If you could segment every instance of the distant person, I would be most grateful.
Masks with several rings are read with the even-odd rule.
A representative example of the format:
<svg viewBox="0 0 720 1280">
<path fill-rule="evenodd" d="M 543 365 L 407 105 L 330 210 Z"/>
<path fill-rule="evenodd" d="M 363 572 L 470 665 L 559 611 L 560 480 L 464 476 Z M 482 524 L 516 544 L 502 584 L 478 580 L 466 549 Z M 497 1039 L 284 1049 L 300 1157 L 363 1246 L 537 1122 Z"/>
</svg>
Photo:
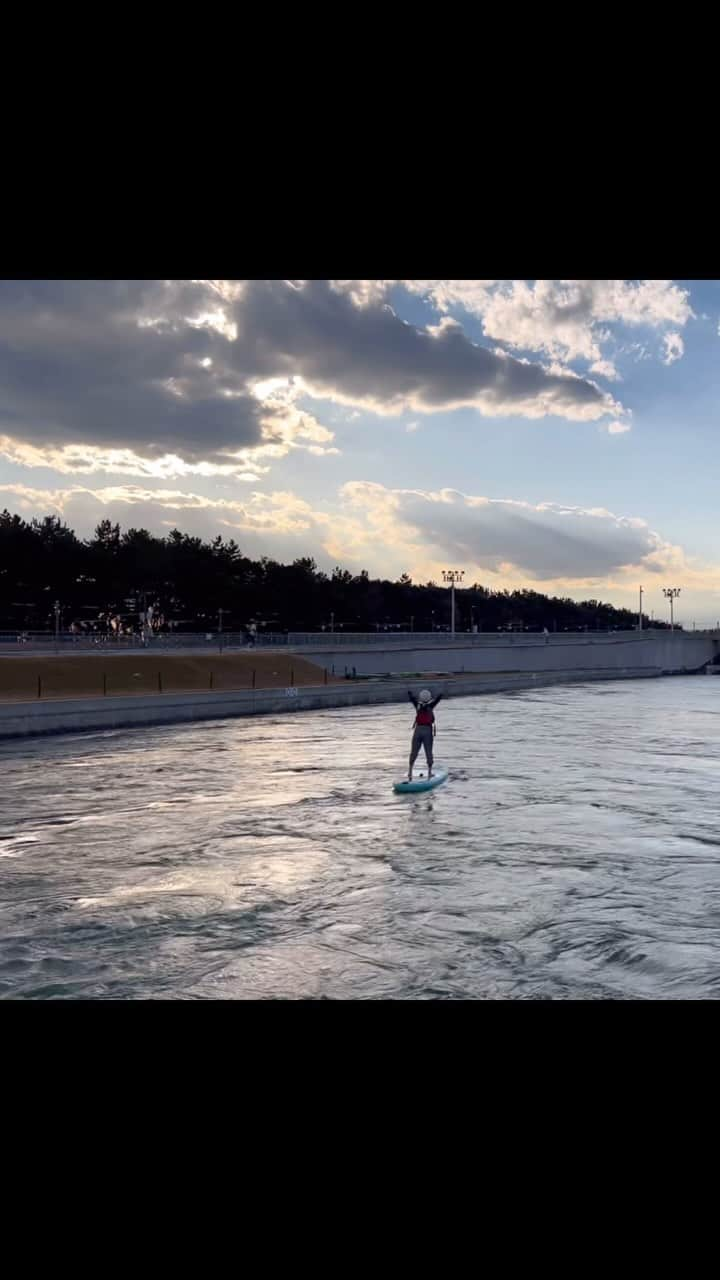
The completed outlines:
<svg viewBox="0 0 720 1280">
<path fill-rule="evenodd" d="M 439 694 L 434 698 L 429 690 L 425 689 L 420 691 L 417 697 L 408 689 L 408 696 L 416 710 L 408 769 L 408 781 L 412 781 L 413 767 L 422 746 L 424 750 L 428 768 L 428 776 L 432 777 L 433 753 L 433 741 L 436 730 L 434 711 L 443 694 Z"/>
</svg>

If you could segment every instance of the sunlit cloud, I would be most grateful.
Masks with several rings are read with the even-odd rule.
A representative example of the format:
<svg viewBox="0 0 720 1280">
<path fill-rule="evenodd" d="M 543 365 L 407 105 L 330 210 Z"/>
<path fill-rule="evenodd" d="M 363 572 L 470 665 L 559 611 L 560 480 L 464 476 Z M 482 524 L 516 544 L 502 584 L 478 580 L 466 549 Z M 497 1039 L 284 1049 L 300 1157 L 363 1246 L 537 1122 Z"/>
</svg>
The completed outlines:
<svg viewBox="0 0 720 1280">
<path fill-rule="evenodd" d="M 615 364 L 602 350 L 613 341 L 613 333 L 608 325 L 661 330 L 668 326 L 683 327 L 693 316 L 688 290 L 668 280 L 629 281 L 625 280 L 539 280 L 531 281 L 402 281 L 409 291 L 428 297 L 442 313 L 455 308 L 481 318 L 485 336 L 505 343 L 513 349 L 544 353 L 563 362 L 582 360 L 590 362 L 591 371 L 611 379 L 618 377 Z M 676 360 L 682 353 L 673 340 L 680 335 L 666 335 L 672 339 Z"/>
<path fill-rule="evenodd" d="M 448 558 L 460 560 L 472 573 L 519 574 L 526 580 L 592 581 L 623 569 L 644 566 L 647 573 L 657 572 L 672 549 L 638 517 L 622 517 L 600 508 L 580 508 L 548 503 L 539 504 L 466 495 L 453 490 L 428 491 L 389 489 L 377 483 L 353 482 L 344 485 L 340 493 L 348 510 L 363 517 L 335 527 L 333 549 L 339 553 L 345 535 L 351 555 L 365 554 L 374 540 L 380 540 L 396 554 L 412 561 L 423 572 L 442 565 Z"/>
<path fill-rule="evenodd" d="M 256 480 L 270 469 L 259 464 L 258 450 L 236 454 L 234 460 L 225 463 L 201 461 L 196 463 L 189 463 L 176 455 L 169 454 L 155 459 L 145 458 L 127 449 L 122 450 L 97 448 L 91 445 L 72 445 L 42 448 L 6 437 L 0 437 L 0 455 L 16 465 L 31 468 L 47 468 L 62 474 L 94 475 L 104 473 L 130 476 L 139 478 L 170 479 L 193 476 L 230 478 L 246 482 Z"/>
<path fill-rule="evenodd" d="M 88 489 L 78 486 L 67 489 L 36 489 L 20 484 L 0 485 L 0 496 L 4 502 L 10 501 L 24 513 L 45 514 L 49 511 L 59 512 L 70 522 L 79 515 L 85 530 L 105 514 L 100 508 L 112 508 L 114 517 L 126 526 L 130 522 L 135 523 L 135 509 L 139 508 L 161 519 L 169 512 L 176 513 L 200 512 L 206 515 L 208 534 L 215 523 L 241 530 L 274 533 L 298 533 L 326 525 L 329 519 L 326 513 L 314 511 L 308 502 L 294 494 L 282 490 L 269 493 L 253 492 L 246 500 L 215 498 L 186 491 L 132 486 L 108 486 L 98 489 Z"/>
<path fill-rule="evenodd" d="M 236 537 L 247 554 L 266 555 L 286 561 L 311 554 L 327 570 L 339 563 L 358 573 L 362 567 L 374 576 L 395 578 L 407 571 L 416 582 L 442 581 L 442 569 L 452 562 L 464 567 L 466 583 L 479 582 L 494 590 L 531 588 L 551 594 L 593 596 L 625 603 L 637 598 L 638 582 L 662 605 L 662 585 L 682 584 L 684 605 L 698 612 L 720 606 L 720 566 L 687 555 L 683 548 L 670 543 L 638 516 L 620 516 L 602 507 L 579 507 L 468 495 L 448 488 L 434 491 L 392 489 L 378 483 L 355 481 L 344 484 L 334 497 L 319 506 L 291 491 L 253 492 L 242 498 L 212 497 L 179 489 L 127 485 L 38 489 L 21 484 L 0 485 L 0 503 L 28 518 L 56 513 L 82 536 L 88 536 L 101 518 L 162 534 L 174 527 L 208 538 L 220 533 Z"/>
</svg>

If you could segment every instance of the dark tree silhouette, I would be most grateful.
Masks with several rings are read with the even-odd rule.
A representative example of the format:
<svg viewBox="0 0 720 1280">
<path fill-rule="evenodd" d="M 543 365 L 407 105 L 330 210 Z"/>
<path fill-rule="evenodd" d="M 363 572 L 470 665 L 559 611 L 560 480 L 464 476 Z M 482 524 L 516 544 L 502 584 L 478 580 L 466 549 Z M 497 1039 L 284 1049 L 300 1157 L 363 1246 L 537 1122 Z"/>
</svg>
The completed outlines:
<svg viewBox="0 0 720 1280">
<path fill-rule="evenodd" d="M 244 556 L 236 542 L 218 536 L 209 542 L 174 529 L 164 538 L 143 529 L 120 530 L 119 525 L 103 519 L 90 539 L 83 541 L 55 514 L 28 522 L 5 509 L 0 515 L 0 629 L 9 632 L 53 629 L 55 600 L 60 601 L 63 627 L 106 629 L 115 617 L 127 628 L 139 627 L 140 615 L 153 606 L 156 625 L 181 631 L 215 631 L 221 609 L 224 630 L 242 629 L 254 621 L 267 631 L 317 631 L 334 626 L 335 631 L 450 630 L 450 592 L 436 583 L 415 584 L 406 572 L 396 581 L 371 579 L 366 569 L 356 575 L 337 565 L 329 576 L 307 555 L 285 566 L 265 556 L 256 561 Z M 628 629 L 636 626 L 637 614 L 594 599 L 581 602 L 544 595 L 533 590 L 493 591 L 477 583 L 456 590 L 456 628 L 488 631 L 525 629 L 539 631 Z"/>
</svg>

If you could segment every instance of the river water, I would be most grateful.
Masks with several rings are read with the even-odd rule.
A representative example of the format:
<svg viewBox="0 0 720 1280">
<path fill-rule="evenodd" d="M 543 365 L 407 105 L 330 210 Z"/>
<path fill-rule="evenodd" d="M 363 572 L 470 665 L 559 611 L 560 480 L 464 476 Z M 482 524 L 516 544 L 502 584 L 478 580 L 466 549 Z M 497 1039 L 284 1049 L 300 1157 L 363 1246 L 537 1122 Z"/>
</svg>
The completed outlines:
<svg viewBox="0 0 720 1280">
<path fill-rule="evenodd" d="M 578 685 L 444 701 L 438 709 L 437 761 L 450 767 L 450 780 L 433 794 L 394 796 L 390 787 L 405 765 L 412 715 L 409 705 L 366 707 L 0 744 L 0 993 L 6 998 L 716 998 L 720 993 L 720 678 L 700 676 Z"/>
</svg>

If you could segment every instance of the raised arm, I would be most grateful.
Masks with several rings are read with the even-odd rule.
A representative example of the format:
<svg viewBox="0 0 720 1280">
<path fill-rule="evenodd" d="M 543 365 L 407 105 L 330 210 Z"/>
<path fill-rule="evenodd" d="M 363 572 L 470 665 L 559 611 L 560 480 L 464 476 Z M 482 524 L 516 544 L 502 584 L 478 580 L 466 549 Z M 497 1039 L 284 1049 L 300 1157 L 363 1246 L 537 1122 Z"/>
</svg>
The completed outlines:
<svg viewBox="0 0 720 1280">
<path fill-rule="evenodd" d="M 440 693 L 431 701 L 429 705 L 430 709 L 434 709 L 442 698 L 444 694 Z"/>
<path fill-rule="evenodd" d="M 408 697 L 417 711 L 418 708 L 418 702 L 416 696 L 408 689 Z"/>
</svg>

